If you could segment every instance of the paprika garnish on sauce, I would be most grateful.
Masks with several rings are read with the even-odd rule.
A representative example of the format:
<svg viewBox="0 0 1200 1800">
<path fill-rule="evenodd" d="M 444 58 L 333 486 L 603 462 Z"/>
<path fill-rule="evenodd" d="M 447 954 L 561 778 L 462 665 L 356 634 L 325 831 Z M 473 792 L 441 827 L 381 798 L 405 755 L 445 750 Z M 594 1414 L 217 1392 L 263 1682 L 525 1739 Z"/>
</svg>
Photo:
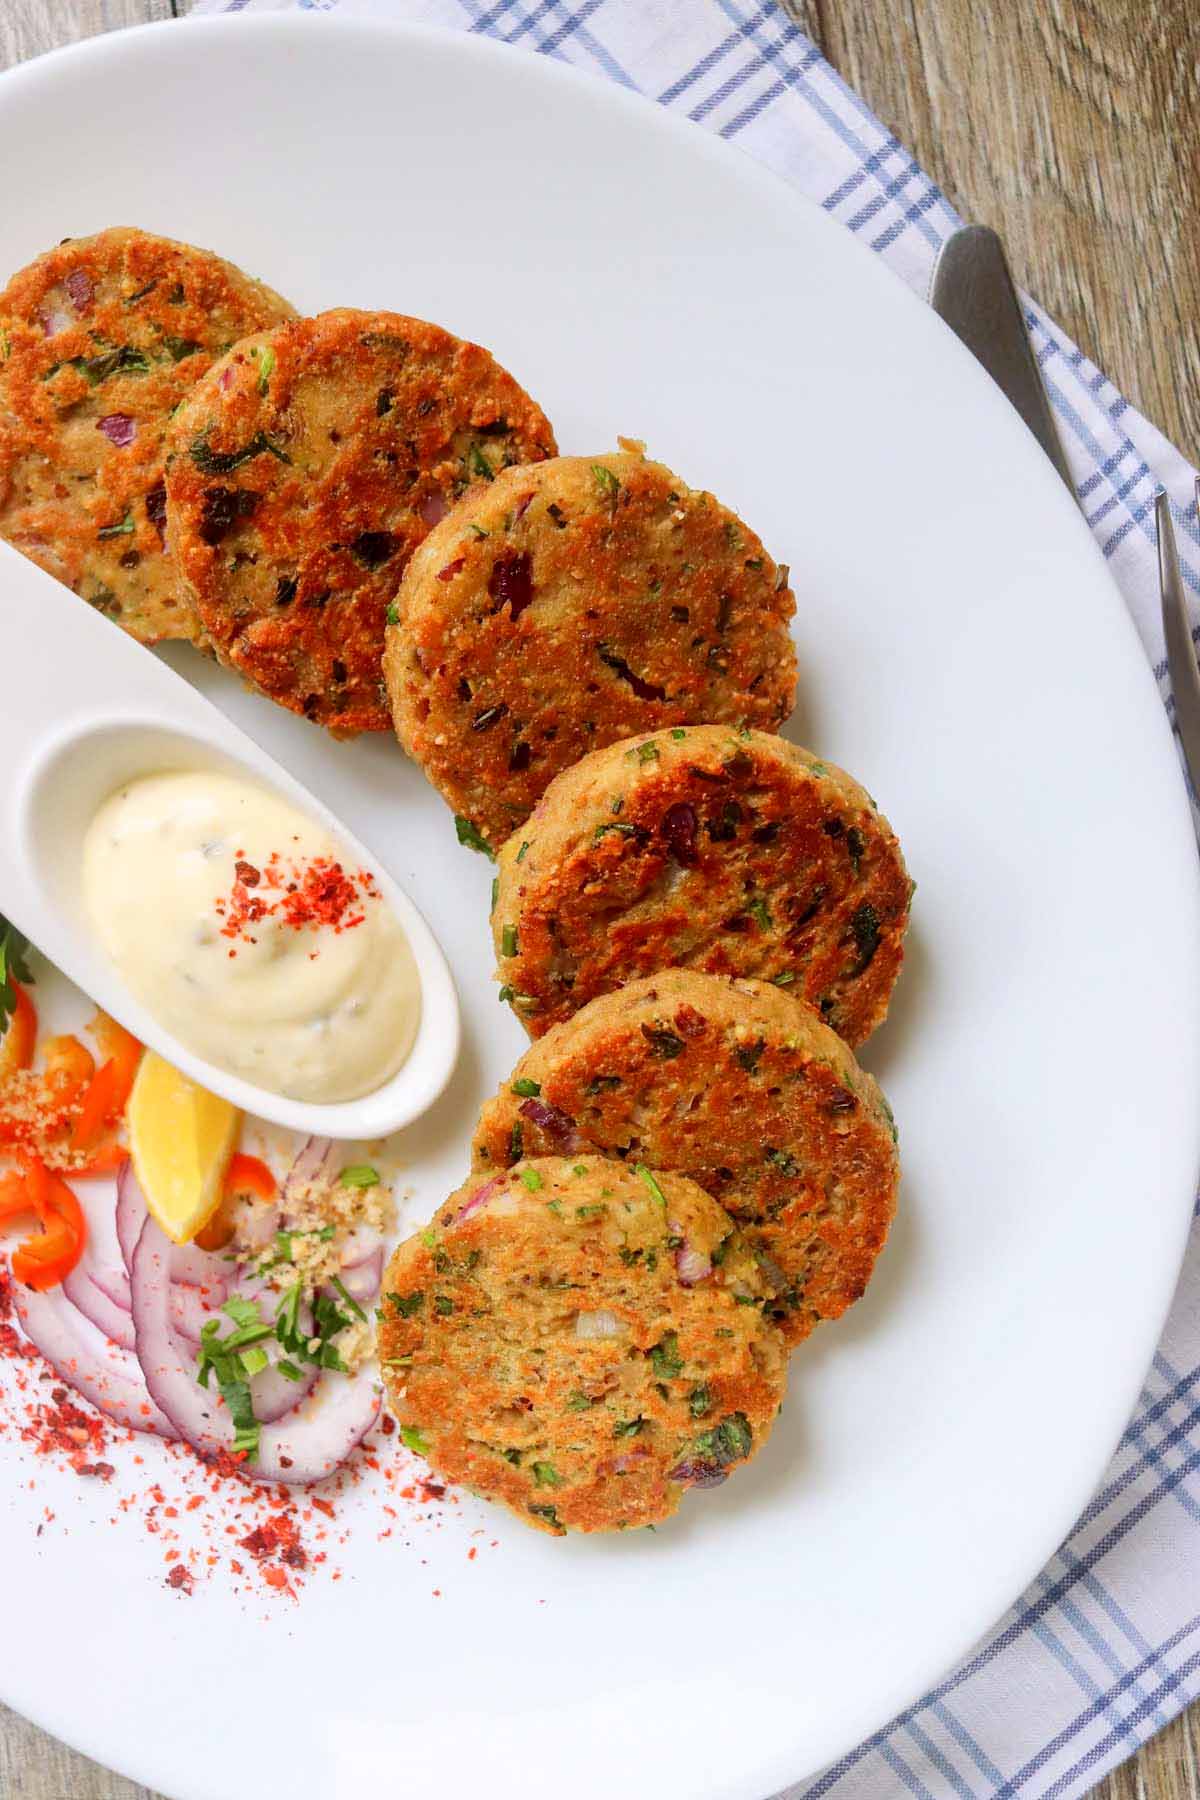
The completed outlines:
<svg viewBox="0 0 1200 1800">
<path fill-rule="evenodd" d="M 97 812 L 84 842 L 83 885 L 90 923 L 132 992 L 181 1042 L 217 1066 L 279 1094 L 315 1103 L 348 1100 L 375 1090 L 402 1065 L 415 1037 L 421 999 L 415 961 L 402 928 L 368 872 L 348 867 L 332 835 L 280 796 L 242 777 L 216 769 L 169 771 L 136 779 L 114 793 Z"/>
</svg>

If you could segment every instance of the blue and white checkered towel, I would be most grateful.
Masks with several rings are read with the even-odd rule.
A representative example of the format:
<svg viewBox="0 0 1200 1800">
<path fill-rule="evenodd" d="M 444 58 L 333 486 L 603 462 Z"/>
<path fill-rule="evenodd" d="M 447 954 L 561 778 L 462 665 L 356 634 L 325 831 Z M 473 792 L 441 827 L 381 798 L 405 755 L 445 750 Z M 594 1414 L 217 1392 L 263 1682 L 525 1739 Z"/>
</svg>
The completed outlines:
<svg viewBox="0 0 1200 1800">
<path fill-rule="evenodd" d="M 1058 1554 L 972 1656 L 938 1686 L 821 1776 L 790 1790 L 786 1800 L 886 1800 L 906 1790 L 924 1800 L 1079 1797 L 1200 1693 L 1200 1229 L 1197 1225 L 1169 1324 L 1133 1419 L 1097 1494 Z M 639 90 L 749 150 L 866 240 L 916 289 L 926 292 L 938 246 L 960 221 L 941 193 L 772 0 L 355 0 L 201 0 L 197 11 L 340 10 L 454 26 L 561 58 Z M 1189 506 L 1194 470 L 1032 302 L 1027 318 L 1086 514 L 1135 619 L 1170 709 L 1158 600 L 1153 504 L 1160 485 L 1175 501 L 1186 581 L 1200 595 L 1200 532 Z"/>
</svg>

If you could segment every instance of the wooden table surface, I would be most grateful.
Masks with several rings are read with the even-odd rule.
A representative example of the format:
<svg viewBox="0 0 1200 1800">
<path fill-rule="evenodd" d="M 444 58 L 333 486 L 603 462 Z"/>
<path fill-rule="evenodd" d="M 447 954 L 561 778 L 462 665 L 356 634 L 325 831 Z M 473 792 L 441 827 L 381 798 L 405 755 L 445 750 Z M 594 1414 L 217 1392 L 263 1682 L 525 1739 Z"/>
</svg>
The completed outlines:
<svg viewBox="0 0 1200 1800">
<path fill-rule="evenodd" d="M 1200 9 L 1190 0 L 1162 0 L 1135 8 L 1126 0 L 901 0 L 785 0 L 796 19 L 968 218 L 996 226 L 1006 241 L 1016 275 L 1121 389 L 1195 462 L 1200 460 L 1200 232 L 1190 177 L 1200 164 Z M 6 1800 L 156 1800 L 148 1792 L 80 1757 L 0 1707 L 0 1795 Z M 62 43 L 128 24 L 183 15 L 191 0 L 0 0 L 0 69 Z M 1089 1800 L 1199 1800 L 1200 1701 L 1095 1790 Z"/>
</svg>

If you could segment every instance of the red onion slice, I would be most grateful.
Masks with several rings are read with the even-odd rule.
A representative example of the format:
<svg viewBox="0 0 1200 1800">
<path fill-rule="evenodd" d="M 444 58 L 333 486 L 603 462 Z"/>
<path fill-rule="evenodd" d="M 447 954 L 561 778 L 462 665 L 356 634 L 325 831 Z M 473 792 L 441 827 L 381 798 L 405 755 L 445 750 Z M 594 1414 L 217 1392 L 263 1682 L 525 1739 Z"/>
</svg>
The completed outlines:
<svg viewBox="0 0 1200 1800">
<path fill-rule="evenodd" d="M 560 1108 L 536 1098 L 529 1098 L 524 1101 L 518 1110 L 521 1116 L 542 1130 L 556 1151 L 563 1154 L 570 1154 L 588 1149 L 586 1140 L 579 1134 L 574 1120 Z"/>
<path fill-rule="evenodd" d="M 62 1293 L 52 1290 L 44 1293 L 20 1287 L 14 1293 L 18 1316 L 28 1338 L 61 1379 L 115 1423 L 138 1432 L 151 1432 L 170 1440 L 179 1435 L 151 1399 L 135 1358 L 104 1343 L 98 1331 L 88 1325 Z"/>
<path fill-rule="evenodd" d="M 89 1268 L 91 1279 L 116 1307 L 128 1314 L 131 1310 L 131 1299 L 129 1278 L 125 1268 L 113 1268 L 103 1264 Z"/>
<path fill-rule="evenodd" d="M 131 1271 L 134 1251 L 147 1215 L 145 1199 L 133 1169 L 132 1161 L 128 1158 L 120 1165 L 117 1181 L 116 1230 L 122 1258 L 127 1272 Z"/>
<path fill-rule="evenodd" d="M 121 413 L 114 413 L 100 417 L 95 426 L 115 447 L 124 448 L 132 444 L 137 436 L 137 422 L 132 416 Z"/>
<path fill-rule="evenodd" d="M 449 505 L 444 495 L 438 492 L 429 495 L 419 503 L 417 510 L 422 521 L 431 528 L 438 524 L 448 513 Z"/>
<path fill-rule="evenodd" d="M 497 1177 L 485 1183 L 473 1193 L 460 1209 L 455 1218 L 455 1224 L 461 1223 L 482 1208 L 492 1196 L 502 1185 L 502 1179 Z"/>
<path fill-rule="evenodd" d="M 134 1349 L 133 1323 L 130 1313 L 117 1306 L 99 1286 L 80 1261 L 62 1281 L 62 1292 L 74 1307 L 111 1342 L 127 1352 Z"/>
<path fill-rule="evenodd" d="M 284 1180 L 280 1198 L 281 1209 L 285 1216 L 289 1213 L 289 1205 L 302 1190 L 328 1178 L 336 1147 L 333 1140 L 314 1136 L 305 1141 Z"/>
<path fill-rule="evenodd" d="M 170 1243 L 169 1270 L 171 1282 L 182 1283 L 206 1290 L 210 1294 L 220 1293 L 223 1299 L 234 1266 L 217 1253 L 204 1251 L 193 1243 L 181 1244 Z"/>
<path fill-rule="evenodd" d="M 172 1329 L 191 1346 L 199 1346 L 202 1327 L 210 1319 L 219 1315 L 219 1309 L 227 1295 L 223 1285 L 219 1292 L 186 1283 L 172 1281 L 170 1289 L 170 1312 Z"/>
<path fill-rule="evenodd" d="M 361 1305 L 373 1300 L 379 1289 L 382 1276 L 384 1257 L 383 1247 L 379 1246 L 365 1261 L 342 1267 L 339 1277 L 342 1284 L 351 1297 Z"/>
<path fill-rule="evenodd" d="M 169 1295 L 169 1242 L 154 1220 L 147 1218 L 134 1255 L 131 1281 L 138 1356 L 150 1394 L 185 1439 L 202 1454 L 231 1449 L 234 1434 L 230 1418 L 215 1390 L 202 1389 L 171 1327 Z M 256 1458 L 246 1464 L 247 1472 L 262 1480 L 306 1486 L 331 1474 L 370 1430 L 379 1414 L 380 1401 L 373 1375 L 367 1366 L 351 1379 L 329 1374 L 317 1383 L 313 1393 L 278 1422 L 264 1425 Z"/>
<path fill-rule="evenodd" d="M 711 1276 L 713 1269 L 713 1264 L 708 1256 L 686 1244 L 675 1251 L 675 1267 L 680 1284 L 685 1287 L 693 1287 Z"/>
<path fill-rule="evenodd" d="M 367 1226 L 359 1226 L 348 1234 L 342 1248 L 342 1270 L 354 1268 L 372 1259 L 382 1247 L 383 1241 L 378 1232 Z"/>
<path fill-rule="evenodd" d="M 296 1411 L 312 1391 L 316 1383 L 319 1371 L 312 1365 L 302 1365 L 302 1378 L 298 1381 L 289 1379 L 273 1364 L 253 1379 L 249 1386 L 255 1418 L 264 1426 L 284 1419 Z"/>
</svg>

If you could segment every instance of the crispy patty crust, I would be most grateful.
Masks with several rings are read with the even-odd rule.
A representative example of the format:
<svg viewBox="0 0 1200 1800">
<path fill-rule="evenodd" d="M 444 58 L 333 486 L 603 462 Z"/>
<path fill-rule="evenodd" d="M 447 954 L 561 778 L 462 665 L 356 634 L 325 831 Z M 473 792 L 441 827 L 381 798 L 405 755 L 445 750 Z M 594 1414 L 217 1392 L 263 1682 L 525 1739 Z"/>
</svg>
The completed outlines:
<svg viewBox="0 0 1200 1800">
<path fill-rule="evenodd" d="M 239 344 L 202 382 L 174 423 L 166 477 L 171 538 L 197 611 L 220 658 L 277 703 L 342 733 L 387 729 L 392 722 L 379 671 L 387 613 L 405 565 L 432 525 L 466 488 L 490 483 L 508 463 L 535 461 L 554 452 L 553 432 L 541 410 L 487 351 L 432 324 L 393 313 L 340 309 L 297 321 Z"/>
<path fill-rule="evenodd" d="M 864 1292 L 894 1215 L 899 1171 L 892 1113 L 873 1079 L 859 1068 L 850 1050 L 811 1007 L 768 983 L 668 970 L 598 998 L 533 1044 L 480 1116 L 474 1143 L 476 1167 L 501 1170 L 523 1156 L 588 1150 L 692 1177 L 736 1219 L 775 1280 L 772 1312 L 790 1345 L 801 1341 L 821 1320 L 837 1317 Z"/>
<path fill-rule="evenodd" d="M 449 1199 L 433 1225 L 397 1248 L 384 1278 L 379 1343 L 381 1366 L 405 1442 L 444 1474 L 508 1506 L 526 1522 L 549 1532 L 608 1530 L 652 1524 L 673 1514 L 688 1486 L 713 1486 L 763 1445 L 782 1401 L 786 1376 L 784 1340 L 762 1310 L 769 1293 L 756 1262 L 725 1212 L 694 1183 L 674 1174 L 660 1177 L 593 1157 L 551 1158 L 472 1178 Z"/>
<path fill-rule="evenodd" d="M 642 975 L 677 967 L 767 979 L 812 1003 L 847 1043 L 860 1044 L 882 1020 L 901 964 L 911 888 L 896 836 L 865 790 L 843 771 L 773 735 L 706 725 L 674 728 L 598 750 L 556 778 L 531 816 L 499 853 L 497 898 L 492 917 L 499 978 L 531 1035 L 539 1035 L 596 997 Z"/>
<path fill-rule="evenodd" d="M 795 698 L 796 658 L 787 622 L 795 609 L 786 567 L 775 565 L 754 533 L 708 493 L 692 490 L 666 467 L 632 451 L 593 457 L 566 457 L 505 473 L 464 501 L 431 533 L 409 565 L 397 600 L 398 623 L 388 632 L 385 673 L 400 741 L 452 807 L 496 848 L 526 818 L 552 779 L 586 753 L 633 734 L 689 721 L 721 721 L 773 730 L 788 716 Z"/>
<path fill-rule="evenodd" d="M 113 228 L 86 238 L 66 240 L 14 276 L 0 297 L 0 535 L 143 642 L 196 636 L 197 624 L 165 537 L 164 436 L 169 417 L 213 362 L 242 336 L 293 316 L 287 301 L 210 252 L 127 228 Z"/>
</svg>

